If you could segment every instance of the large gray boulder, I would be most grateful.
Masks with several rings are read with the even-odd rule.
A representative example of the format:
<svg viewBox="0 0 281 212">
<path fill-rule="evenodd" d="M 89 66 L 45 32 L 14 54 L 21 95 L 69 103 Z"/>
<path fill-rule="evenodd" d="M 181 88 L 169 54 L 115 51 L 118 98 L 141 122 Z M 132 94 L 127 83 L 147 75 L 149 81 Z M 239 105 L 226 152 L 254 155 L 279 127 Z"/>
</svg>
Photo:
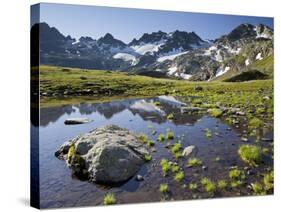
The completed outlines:
<svg viewBox="0 0 281 212">
<path fill-rule="evenodd" d="M 129 179 L 136 174 L 136 173 L 145 162 L 144 156 L 149 154 L 149 152 L 141 141 L 137 137 L 137 136 L 127 130 L 128 129 L 121 128 L 115 125 L 109 125 L 104 127 L 98 128 L 88 133 L 79 136 L 63 144 L 55 154 L 55 156 L 61 159 L 65 159 L 68 164 L 76 176 L 84 177 L 91 181 L 106 184 L 111 184 L 123 182 Z"/>
</svg>

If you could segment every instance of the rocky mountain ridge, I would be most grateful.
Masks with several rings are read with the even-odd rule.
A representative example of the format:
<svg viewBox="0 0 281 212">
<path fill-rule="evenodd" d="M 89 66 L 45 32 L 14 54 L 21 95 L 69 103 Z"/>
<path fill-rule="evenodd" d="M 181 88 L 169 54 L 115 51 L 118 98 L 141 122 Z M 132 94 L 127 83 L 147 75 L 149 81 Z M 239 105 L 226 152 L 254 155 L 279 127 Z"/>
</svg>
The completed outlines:
<svg viewBox="0 0 281 212">
<path fill-rule="evenodd" d="M 220 37 L 212 41 L 202 39 L 194 32 L 176 31 L 168 33 L 160 31 L 151 33 L 145 33 L 138 39 L 134 39 L 127 44 L 115 38 L 109 33 L 98 39 L 94 39 L 90 37 L 82 37 L 77 40 L 68 35 L 67 37 L 60 33 L 58 29 L 51 27 L 46 23 L 40 23 L 34 25 L 31 30 L 31 34 L 34 28 L 39 28 L 40 36 L 40 60 L 41 64 L 83 68 L 90 69 L 99 69 L 125 71 L 130 73 L 160 77 L 169 77 L 190 80 L 208 81 L 221 78 L 229 74 L 232 76 L 251 69 L 256 68 L 256 63 L 266 58 L 273 57 L 273 46 L 274 36 L 273 29 L 261 24 L 256 26 L 249 24 L 241 24 L 227 34 Z M 273 72 L 271 73 L 265 73 L 272 76 Z M 265 70 L 258 70 L 262 72 Z"/>
</svg>

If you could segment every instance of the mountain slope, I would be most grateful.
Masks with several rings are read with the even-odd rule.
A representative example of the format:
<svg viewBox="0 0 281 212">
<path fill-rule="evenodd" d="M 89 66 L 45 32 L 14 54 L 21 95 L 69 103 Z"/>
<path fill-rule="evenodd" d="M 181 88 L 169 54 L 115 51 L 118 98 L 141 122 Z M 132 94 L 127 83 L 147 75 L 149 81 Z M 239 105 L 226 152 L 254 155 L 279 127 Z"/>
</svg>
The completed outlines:
<svg viewBox="0 0 281 212">
<path fill-rule="evenodd" d="M 128 72 L 136 74 L 199 81 L 223 80 L 248 71 L 255 70 L 259 71 L 269 77 L 273 77 L 273 38 L 274 34 L 272 29 L 264 25 L 241 24 L 228 33 L 212 41 L 203 40 L 194 32 L 176 31 L 168 33 L 160 31 L 149 33 L 145 33 L 138 39 L 134 39 L 127 44 L 115 38 L 109 33 L 98 39 L 87 37 L 82 37 L 77 40 L 68 35 L 67 37 L 60 33 L 58 29 L 51 27 L 46 23 L 40 23 L 34 25 L 30 31 L 40 30 L 40 60 L 41 64 L 74 67 L 92 69 L 99 69 L 116 70 Z"/>
</svg>

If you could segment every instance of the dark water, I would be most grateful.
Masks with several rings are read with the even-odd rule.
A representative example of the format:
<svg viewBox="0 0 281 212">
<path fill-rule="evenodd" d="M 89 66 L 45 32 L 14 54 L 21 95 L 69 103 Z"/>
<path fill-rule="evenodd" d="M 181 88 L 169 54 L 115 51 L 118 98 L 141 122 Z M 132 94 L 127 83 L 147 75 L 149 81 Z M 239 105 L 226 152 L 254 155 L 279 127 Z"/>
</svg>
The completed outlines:
<svg viewBox="0 0 281 212">
<path fill-rule="evenodd" d="M 242 129 L 230 129 L 222 120 L 213 118 L 203 114 L 197 115 L 180 114 L 180 107 L 183 103 L 178 101 L 173 97 L 163 96 L 154 98 L 114 101 L 108 103 L 86 104 L 63 106 L 59 107 L 43 108 L 40 111 L 40 191 L 42 208 L 63 207 L 97 205 L 102 204 L 103 197 L 107 192 L 115 193 L 118 203 L 150 202 L 164 200 L 178 200 L 209 197 L 201 190 L 193 192 L 182 186 L 193 182 L 200 184 L 201 177 L 207 176 L 214 181 L 227 178 L 230 165 L 244 168 L 245 164 L 240 160 L 237 154 L 238 145 L 243 144 L 240 135 Z M 115 124 L 128 129 L 136 133 L 145 133 L 152 139 L 156 141 L 155 148 L 156 152 L 151 153 L 153 160 L 145 164 L 138 174 L 144 175 L 145 181 L 138 182 L 133 178 L 124 184 L 118 187 L 109 188 L 76 179 L 63 161 L 56 158 L 54 153 L 62 143 L 80 134 L 88 132 L 96 128 L 108 124 Z M 155 140 L 160 133 L 165 133 L 167 128 L 174 132 L 176 137 L 172 143 L 180 139 L 183 147 L 194 144 L 198 149 L 197 156 L 208 169 L 203 171 L 201 167 L 193 168 L 186 167 L 187 159 L 180 159 L 179 164 L 185 173 L 185 179 L 179 183 L 174 182 L 172 175 L 163 178 L 159 161 L 163 158 L 175 161 L 169 150 L 165 148 L 166 142 L 160 143 Z M 247 182 L 254 182 L 261 179 L 261 173 L 272 167 L 272 160 L 267 160 L 258 168 L 254 169 L 255 174 L 247 177 Z M 215 193 L 215 197 L 225 197 L 245 195 L 249 195 L 249 189 L 245 186 L 236 191 L 228 190 Z M 91 123 L 79 125 L 64 125 L 64 120 L 73 117 L 83 117 L 93 119 Z M 168 183 L 171 193 L 165 197 L 159 193 L 159 183 Z M 214 132 L 211 139 L 206 138 L 204 132 L 205 127 Z M 174 113 L 175 119 L 171 121 L 167 120 L 166 115 Z M 153 101 L 161 101 L 161 107 L 154 106 Z M 151 126 L 157 133 L 151 136 Z M 263 146 L 267 147 L 269 143 L 263 142 Z M 254 141 L 250 139 L 250 143 Z M 220 160 L 216 160 L 219 156 Z"/>
</svg>

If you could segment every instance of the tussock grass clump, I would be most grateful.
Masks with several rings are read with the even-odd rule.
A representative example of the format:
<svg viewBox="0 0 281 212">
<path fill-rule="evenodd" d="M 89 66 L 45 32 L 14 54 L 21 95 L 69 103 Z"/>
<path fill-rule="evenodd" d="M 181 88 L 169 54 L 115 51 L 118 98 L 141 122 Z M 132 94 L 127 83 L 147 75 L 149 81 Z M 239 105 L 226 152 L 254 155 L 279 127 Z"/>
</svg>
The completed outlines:
<svg viewBox="0 0 281 212">
<path fill-rule="evenodd" d="M 251 184 L 251 188 L 253 191 L 255 195 L 265 195 L 266 193 L 263 188 L 262 184 L 261 184 L 257 182 Z"/>
<path fill-rule="evenodd" d="M 178 159 L 181 157 L 182 157 L 182 155 L 181 151 L 182 147 L 180 142 L 176 142 L 178 143 L 175 143 L 172 147 L 171 151 L 175 158 Z"/>
<path fill-rule="evenodd" d="M 177 175 L 174 176 L 174 180 L 177 182 L 179 182 L 183 180 L 184 176 L 184 172 L 181 171 L 175 174 Z"/>
<path fill-rule="evenodd" d="M 223 189 L 222 190 L 226 188 L 227 184 L 226 181 L 222 180 L 220 180 L 217 182 L 217 186 L 219 189 Z"/>
<path fill-rule="evenodd" d="M 190 183 L 189 185 L 189 189 L 192 191 L 196 190 L 198 187 L 199 186 L 195 183 Z"/>
<path fill-rule="evenodd" d="M 171 168 L 169 163 L 166 159 L 162 159 L 160 163 L 160 164 L 162 168 L 162 172 L 163 176 L 166 176 L 168 172 Z"/>
<path fill-rule="evenodd" d="M 231 179 L 230 186 L 234 188 L 240 186 L 242 184 L 246 177 L 244 171 L 237 168 L 230 170 L 229 173 L 229 178 Z"/>
<path fill-rule="evenodd" d="M 103 200 L 103 204 L 106 205 L 111 205 L 116 203 L 116 199 L 114 194 L 110 193 L 109 193 L 105 195 Z"/>
<path fill-rule="evenodd" d="M 165 139 L 165 135 L 161 133 L 162 134 L 159 134 L 157 139 L 159 142 L 163 142 Z"/>
<path fill-rule="evenodd" d="M 204 188 L 204 190 L 212 196 L 213 196 L 216 189 L 216 187 L 215 183 L 214 183 L 209 179 L 205 177 L 201 179 L 201 183 Z"/>
<path fill-rule="evenodd" d="M 177 165 L 173 164 L 171 167 L 171 171 L 174 173 L 176 173 L 180 171 L 180 167 Z"/>
<path fill-rule="evenodd" d="M 212 116 L 216 118 L 220 117 L 223 113 L 220 109 L 216 108 L 212 108 L 214 109 L 208 109 L 208 113 Z"/>
<path fill-rule="evenodd" d="M 212 136 L 212 131 L 209 129 L 207 128 L 203 131 L 205 132 L 205 136 L 208 138 L 211 138 Z"/>
<path fill-rule="evenodd" d="M 169 140 L 173 140 L 174 138 L 174 133 L 169 129 L 167 129 L 166 132 L 166 139 Z"/>
<path fill-rule="evenodd" d="M 262 149 L 258 146 L 254 145 L 250 145 L 246 144 L 248 145 L 242 145 L 239 147 L 238 154 L 239 154 L 241 159 L 245 162 L 252 166 L 256 166 L 261 163 L 262 159 Z"/>
<path fill-rule="evenodd" d="M 169 190 L 168 184 L 160 184 L 159 189 L 160 192 L 163 193 L 167 193 Z"/>
<path fill-rule="evenodd" d="M 194 158 L 190 158 L 188 161 L 187 166 L 190 167 L 194 167 L 202 165 L 202 161 L 200 159 L 193 157 Z"/>
<path fill-rule="evenodd" d="M 268 191 L 272 190 L 274 186 L 274 172 L 272 171 L 270 172 L 269 173 L 264 175 L 263 180 L 265 190 Z"/>
<path fill-rule="evenodd" d="M 144 160 L 147 162 L 151 161 L 152 157 L 151 155 L 145 154 L 144 156 Z"/>
<path fill-rule="evenodd" d="M 174 113 L 173 115 L 172 113 L 168 115 L 167 118 L 169 120 L 173 120 L 174 118 Z"/>
<path fill-rule="evenodd" d="M 175 143 L 172 148 L 171 150 L 173 154 L 174 154 L 178 153 L 181 149 L 182 148 L 181 143 Z"/>
<path fill-rule="evenodd" d="M 253 118 L 249 121 L 249 128 L 252 129 L 257 129 L 263 126 L 263 122 L 259 119 L 255 117 Z"/>
<path fill-rule="evenodd" d="M 148 140 L 147 143 L 147 145 L 151 147 L 155 145 L 155 142 L 152 140 Z"/>
</svg>

